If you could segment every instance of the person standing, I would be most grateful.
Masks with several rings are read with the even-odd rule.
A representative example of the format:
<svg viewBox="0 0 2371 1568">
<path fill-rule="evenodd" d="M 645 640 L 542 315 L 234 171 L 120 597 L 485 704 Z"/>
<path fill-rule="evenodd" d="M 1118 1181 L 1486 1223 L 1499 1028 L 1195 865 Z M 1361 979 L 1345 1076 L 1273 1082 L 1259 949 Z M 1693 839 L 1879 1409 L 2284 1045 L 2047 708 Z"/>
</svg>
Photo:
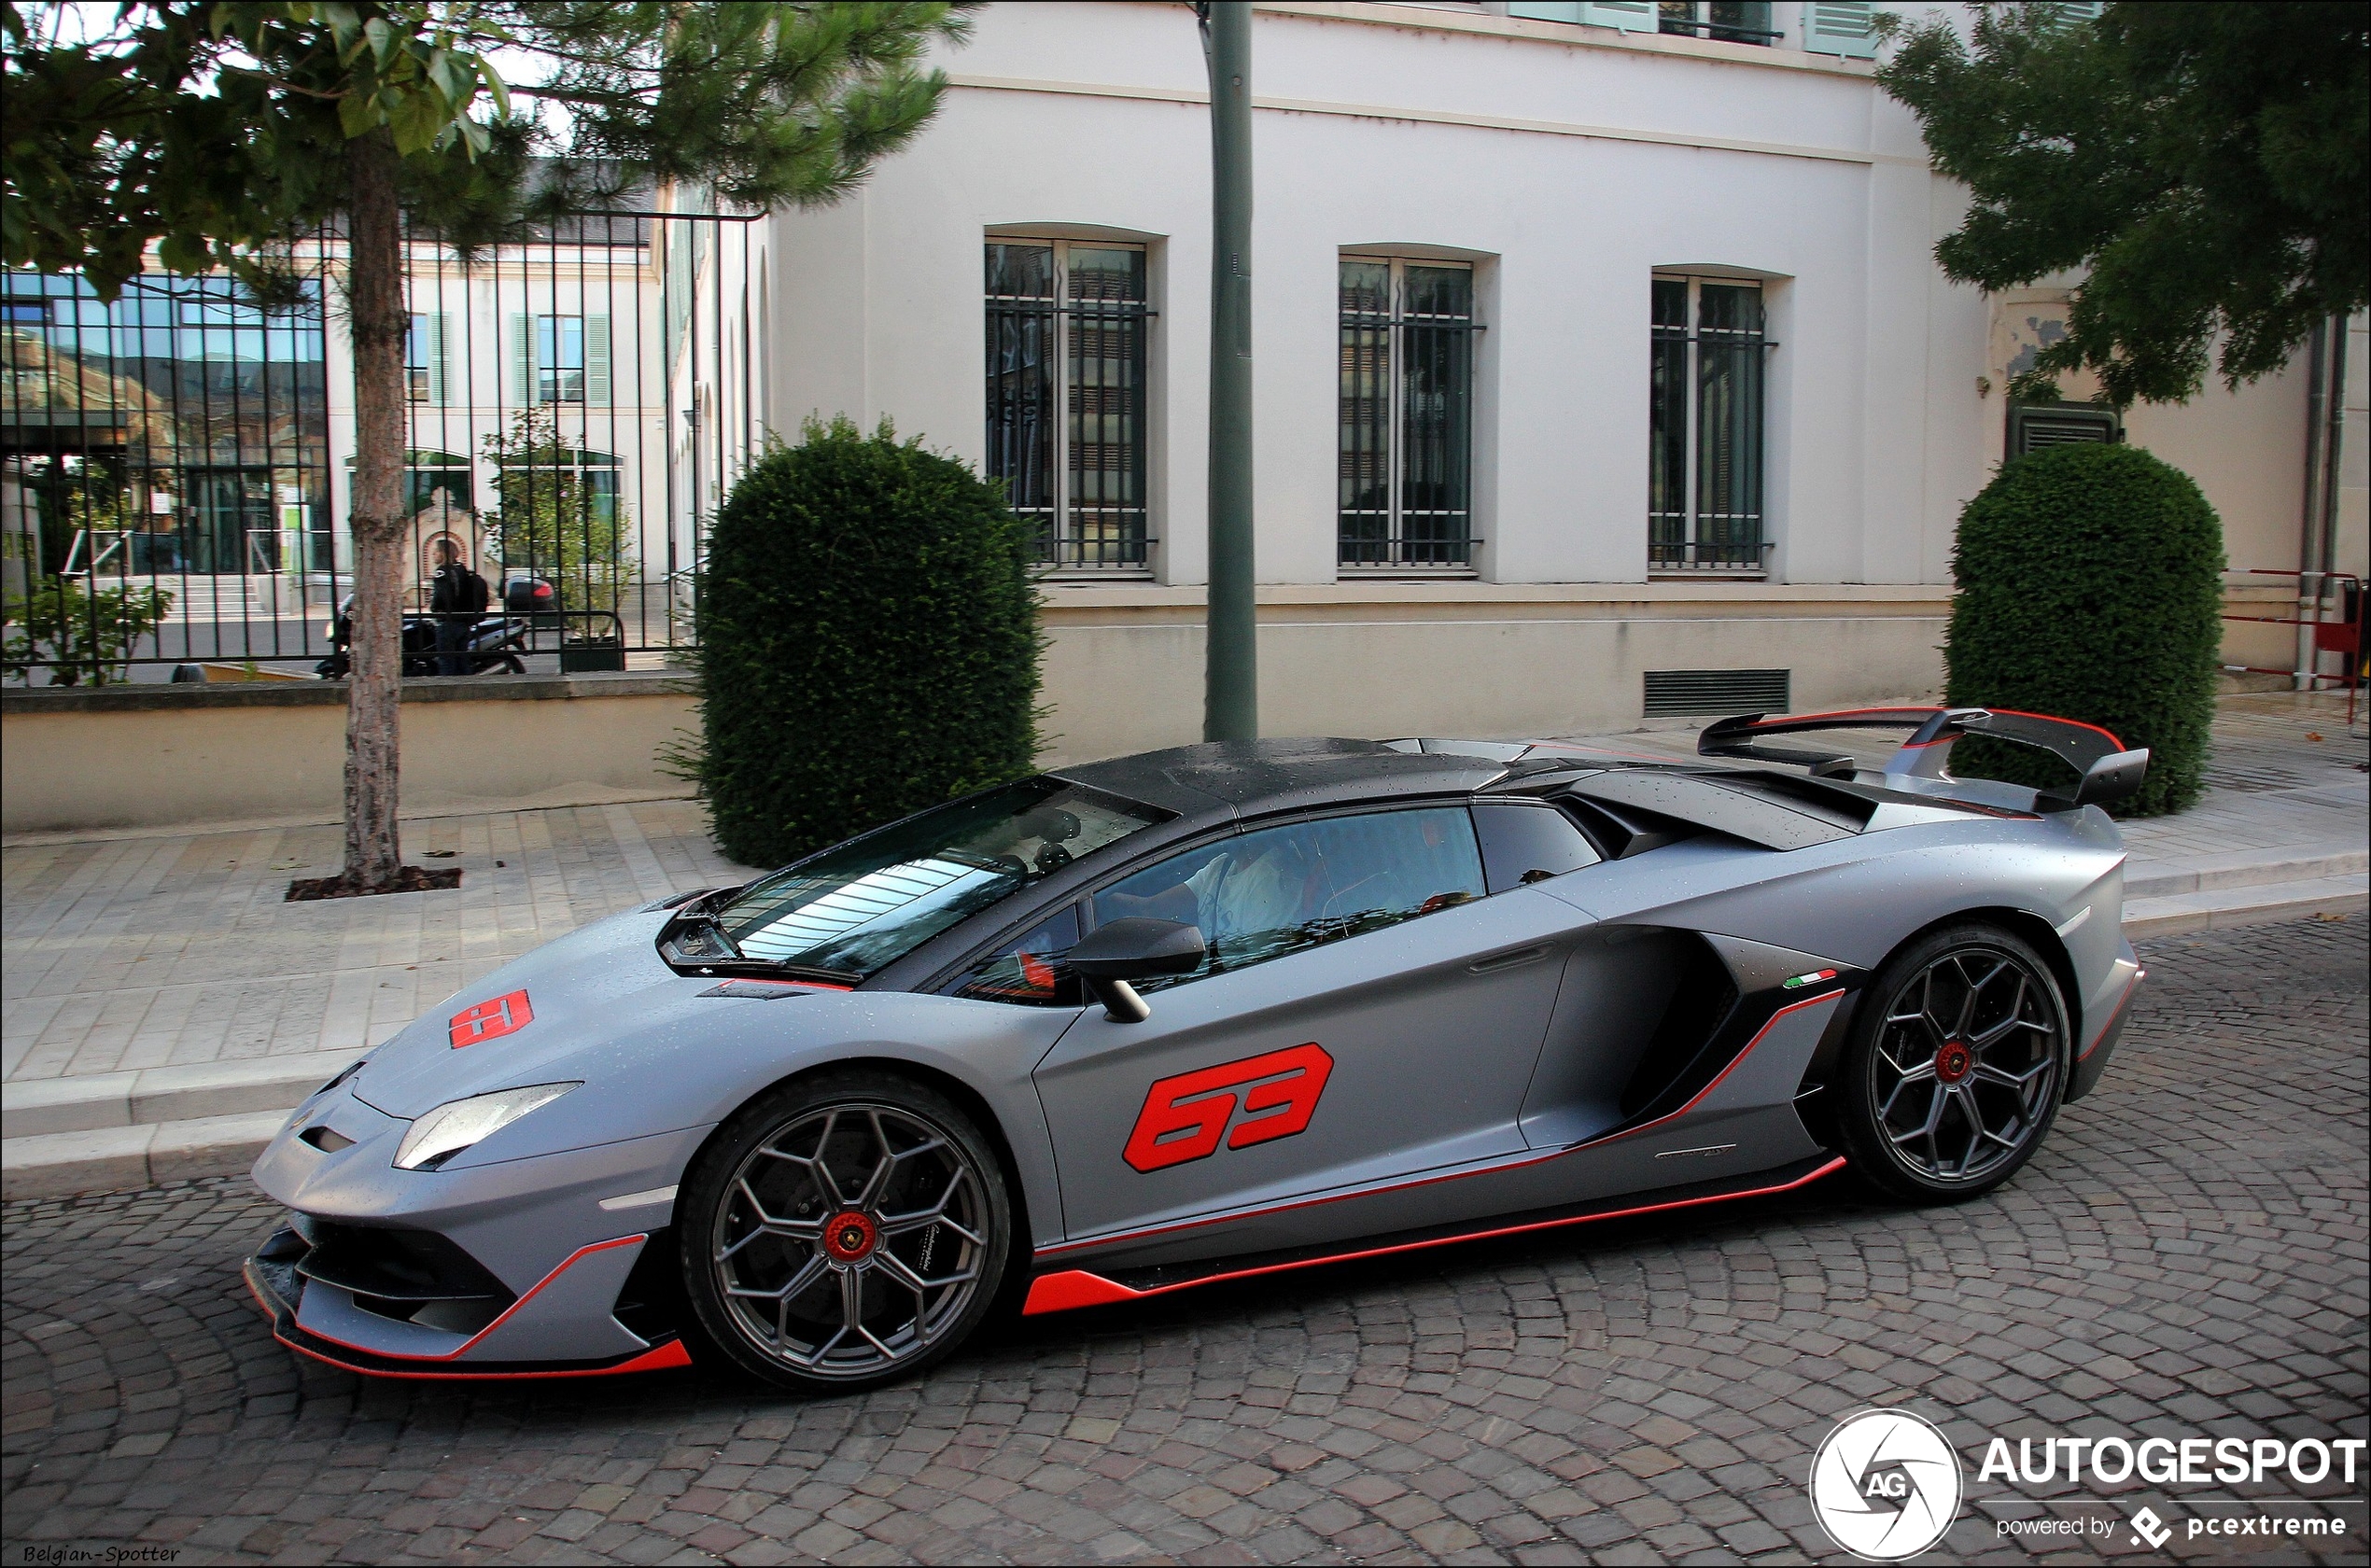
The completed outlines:
<svg viewBox="0 0 2371 1568">
<path fill-rule="evenodd" d="M 471 674 L 468 651 L 471 631 L 490 604 L 490 592 L 485 580 L 462 560 L 453 540 L 440 538 L 436 545 L 439 563 L 433 574 L 429 608 L 435 617 L 440 675 L 457 676 Z"/>
</svg>

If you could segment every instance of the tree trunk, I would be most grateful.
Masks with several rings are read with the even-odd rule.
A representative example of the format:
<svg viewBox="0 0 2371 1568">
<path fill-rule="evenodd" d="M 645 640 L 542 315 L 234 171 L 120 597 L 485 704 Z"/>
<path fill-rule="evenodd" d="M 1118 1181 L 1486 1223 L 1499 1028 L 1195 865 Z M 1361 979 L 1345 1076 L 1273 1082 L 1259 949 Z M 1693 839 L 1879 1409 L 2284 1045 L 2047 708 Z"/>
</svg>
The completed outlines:
<svg viewBox="0 0 2371 1568">
<path fill-rule="evenodd" d="M 409 323 L 404 298 L 397 187 L 398 159 L 391 134 L 384 126 L 348 144 L 350 179 L 348 310 L 354 364 L 357 450 L 350 525 L 355 558 L 345 777 L 344 881 L 352 891 L 394 890 L 401 865 L 397 816 L 401 602 L 403 570 L 401 473 L 405 433 L 404 345 Z"/>
</svg>

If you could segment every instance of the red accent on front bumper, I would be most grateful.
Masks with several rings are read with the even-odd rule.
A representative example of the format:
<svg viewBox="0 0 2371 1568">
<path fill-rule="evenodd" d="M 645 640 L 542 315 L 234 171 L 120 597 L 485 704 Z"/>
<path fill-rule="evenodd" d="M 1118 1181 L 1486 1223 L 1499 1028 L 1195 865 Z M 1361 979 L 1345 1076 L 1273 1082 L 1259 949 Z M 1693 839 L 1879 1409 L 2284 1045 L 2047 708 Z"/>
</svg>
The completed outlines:
<svg viewBox="0 0 2371 1568">
<path fill-rule="evenodd" d="M 352 1364 L 298 1343 L 275 1332 L 275 1340 L 307 1358 L 363 1376 L 407 1380 L 497 1380 L 599 1377 L 689 1367 L 694 1363 L 681 1339 L 671 1340 L 616 1365 L 595 1368 L 562 1368 L 546 1370 L 470 1371 L 463 1370 L 396 1371 Z"/>
<path fill-rule="evenodd" d="M 482 1339 L 572 1264 L 590 1253 L 647 1239 L 642 1234 L 589 1245 L 572 1253 L 501 1316 L 458 1350 L 439 1357 L 418 1357 L 368 1351 L 297 1326 L 291 1307 L 278 1306 L 260 1288 L 250 1264 L 241 1279 L 257 1306 L 272 1323 L 274 1339 L 306 1358 L 364 1376 L 417 1380 L 476 1380 L 596 1377 L 688 1367 L 694 1365 L 686 1344 L 680 1338 L 666 1341 L 622 1362 L 603 1366 L 518 1367 L 475 1370 L 453 1360 Z M 391 1361 L 415 1364 L 434 1370 L 392 1367 L 370 1363 Z M 358 1359 L 344 1359 L 337 1351 L 353 1351 Z"/>
</svg>

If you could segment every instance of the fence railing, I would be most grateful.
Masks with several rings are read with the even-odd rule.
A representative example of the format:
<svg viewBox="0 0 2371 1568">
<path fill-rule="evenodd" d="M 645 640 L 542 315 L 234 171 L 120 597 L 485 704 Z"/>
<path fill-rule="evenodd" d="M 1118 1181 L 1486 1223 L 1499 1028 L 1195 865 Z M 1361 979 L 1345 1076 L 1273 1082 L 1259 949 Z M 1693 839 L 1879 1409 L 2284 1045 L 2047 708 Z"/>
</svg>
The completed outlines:
<svg viewBox="0 0 2371 1568">
<path fill-rule="evenodd" d="M 78 277 L 0 273 L 0 585 L 9 679 L 55 684 L 171 679 L 174 665 L 211 666 L 215 675 L 309 675 L 334 654 L 336 611 L 351 592 L 354 434 L 351 362 L 338 306 L 346 249 L 333 231 L 293 247 L 303 297 L 290 308 L 263 308 L 227 278 L 143 274 L 107 303 Z M 758 444 L 764 423 L 753 301 L 765 236 L 751 217 L 698 211 L 596 213 L 466 259 L 424 232 L 407 236 L 406 609 L 427 613 L 436 567 L 456 559 L 487 579 L 498 609 L 509 581 L 535 578 L 552 585 L 549 606 L 588 631 L 539 638 L 528 666 L 662 665 L 693 644 L 708 518 Z"/>
</svg>

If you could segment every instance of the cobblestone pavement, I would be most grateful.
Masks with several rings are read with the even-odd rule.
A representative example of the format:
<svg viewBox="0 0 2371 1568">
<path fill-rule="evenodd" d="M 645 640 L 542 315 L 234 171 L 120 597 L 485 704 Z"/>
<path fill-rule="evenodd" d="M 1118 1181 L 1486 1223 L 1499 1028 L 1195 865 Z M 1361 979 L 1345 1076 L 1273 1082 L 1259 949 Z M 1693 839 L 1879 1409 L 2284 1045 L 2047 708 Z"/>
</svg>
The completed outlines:
<svg viewBox="0 0 2371 1568">
<path fill-rule="evenodd" d="M 488 1388 L 372 1382 L 302 1362 L 271 1342 L 234 1270 L 274 1215 L 244 1182 L 221 1179 L 119 1197 L 10 1205 L 5 1223 L 5 1557 L 24 1561 L 45 1545 L 176 1545 L 180 1561 L 1841 1561 L 1812 1520 L 1803 1485 L 1812 1449 L 1846 1410 L 1897 1402 L 1937 1420 L 1970 1462 L 1970 1506 L 1936 1557 L 2027 1561 L 1997 1521 L 2049 1514 L 2113 1519 L 2114 1533 L 2053 1542 L 2053 1561 L 2140 1556 L 2123 1521 L 2145 1501 L 2176 1526 L 2172 1556 L 2214 1555 L 2180 1533 L 2189 1517 L 2336 1513 L 2350 1527 L 2319 1560 L 2362 1561 L 2364 1485 L 2291 1488 L 2121 1489 L 2112 1496 L 1977 1479 L 1973 1463 L 1990 1435 L 2364 1436 L 2366 1431 L 2366 924 L 2361 917 L 2168 941 L 2144 951 L 2153 973 L 2113 1071 L 2010 1188 L 1961 1207 L 1906 1211 L 1832 1181 L 1777 1200 L 1435 1252 L 1004 1326 L 921 1380 L 866 1394 L 800 1403 L 701 1372 Z M 2257 1538 L 2237 1560 L 2280 1561 Z"/>
</svg>

